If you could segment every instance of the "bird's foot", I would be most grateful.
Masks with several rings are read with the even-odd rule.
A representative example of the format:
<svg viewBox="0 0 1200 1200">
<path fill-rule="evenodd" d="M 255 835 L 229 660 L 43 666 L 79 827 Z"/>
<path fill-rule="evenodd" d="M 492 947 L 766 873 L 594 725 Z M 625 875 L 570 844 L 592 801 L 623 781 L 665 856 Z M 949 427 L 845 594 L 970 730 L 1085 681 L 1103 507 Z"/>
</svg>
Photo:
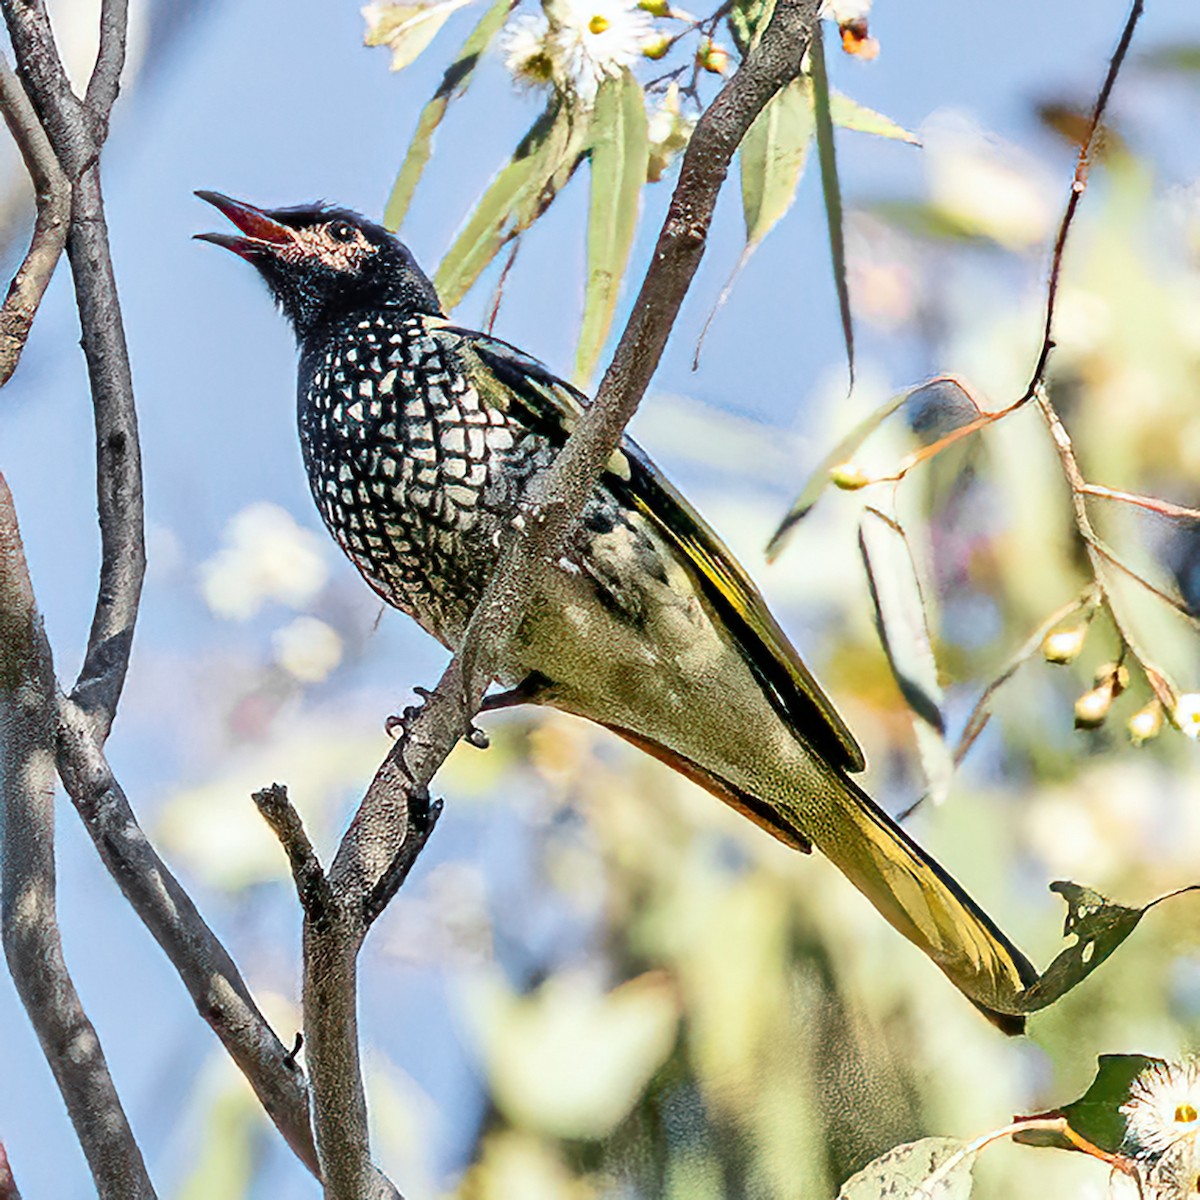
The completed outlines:
<svg viewBox="0 0 1200 1200">
<path fill-rule="evenodd" d="M 406 736 L 432 693 L 429 689 L 416 685 L 413 689 L 421 701 L 414 705 L 406 706 L 401 713 L 388 716 L 385 721 L 385 732 L 394 739 L 400 739 Z M 487 734 L 473 722 L 469 726 L 463 740 L 477 749 L 489 749 L 490 743 Z"/>
</svg>

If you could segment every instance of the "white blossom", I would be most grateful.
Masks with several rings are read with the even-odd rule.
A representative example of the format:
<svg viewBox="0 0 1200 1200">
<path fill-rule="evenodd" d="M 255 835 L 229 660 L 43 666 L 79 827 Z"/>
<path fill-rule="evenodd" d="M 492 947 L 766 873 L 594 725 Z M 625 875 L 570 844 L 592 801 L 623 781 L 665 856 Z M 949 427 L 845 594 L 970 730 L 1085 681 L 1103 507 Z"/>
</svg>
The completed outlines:
<svg viewBox="0 0 1200 1200">
<path fill-rule="evenodd" d="M 506 67 L 518 83 L 530 86 L 544 85 L 552 82 L 555 74 L 555 48 L 551 38 L 551 26 L 545 14 L 539 11 L 535 14 L 521 14 L 507 24 L 500 42 Z"/>
<path fill-rule="evenodd" d="M 1161 1063 L 1151 1065 L 1139 1075 L 1130 1088 L 1129 1100 L 1120 1108 L 1127 1121 L 1126 1141 L 1136 1157 L 1157 1158 L 1185 1139 L 1195 1139 L 1200 1129 L 1200 1060 L 1194 1059 L 1181 1064 Z"/>
<path fill-rule="evenodd" d="M 1187 736 L 1194 739 L 1200 738 L 1200 693 L 1183 693 L 1177 699 L 1172 714 L 1172 718 L 1180 730 Z"/>
<path fill-rule="evenodd" d="M 585 104 L 591 104 L 603 79 L 616 76 L 636 62 L 654 31 L 651 16 L 627 0 L 550 0 L 547 9 L 551 27 L 555 61 L 560 81 Z"/>
</svg>

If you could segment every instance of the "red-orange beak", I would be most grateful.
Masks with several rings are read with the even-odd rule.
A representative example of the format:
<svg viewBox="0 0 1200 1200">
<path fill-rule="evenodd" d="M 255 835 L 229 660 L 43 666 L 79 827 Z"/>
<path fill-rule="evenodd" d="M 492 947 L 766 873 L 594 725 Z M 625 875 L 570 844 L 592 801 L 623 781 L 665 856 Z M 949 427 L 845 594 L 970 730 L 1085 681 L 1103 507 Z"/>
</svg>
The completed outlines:
<svg viewBox="0 0 1200 1200">
<path fill-rule="evenodd" d="M 214 206 L 234 224 L 245 236 L 221 233 L 204 233 L 193 235 L 198 240 L 203 240 L 230 250 L 244 258 L 254 259 L 266 251 L 294 242 L 294 231 L 288 226 L 276 220 L 266 211 L 214 191 L 198 190 L 194 195 Z"/>
</svg>

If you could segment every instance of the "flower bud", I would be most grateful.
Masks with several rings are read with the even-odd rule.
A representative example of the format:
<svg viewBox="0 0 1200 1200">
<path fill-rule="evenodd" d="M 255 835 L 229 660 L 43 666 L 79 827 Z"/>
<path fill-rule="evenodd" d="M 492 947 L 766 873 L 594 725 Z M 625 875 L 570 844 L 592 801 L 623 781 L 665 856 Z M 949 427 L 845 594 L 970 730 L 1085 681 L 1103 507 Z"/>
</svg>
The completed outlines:
<svg viewBox="0 0 1200 1200">
<path fill-rule="evenodd" d="M 1041 649 L 1044 659 L 1050 663 L 1064 665 L 1073 662 L 1081 651 L 1085 643 L 1088 627 L 1085 623 L 1075 626 L 1054 630 L 1047 634 L 1043 640 Z"/>
<path fill-rule="evenodd" d="M 639 0 L 637 7 L 655 17 L 661 18 L 669 16 L 671 11 L 668 0 Z"/>
<path fill-rule="evenodd" d="M 642 46 L 642 54 L 647 58 L 653 61 L 657 61 L 665 56 L 673 44 L 671 37 L 665 34 L 659 34 L 647 40 Z"/>
<path fill-rule="evenodd" d="M 1111 690 L 1114 697 L 1119 696 L 1127 688 L 1129 680 L 1129 670 L 1121 663 L 1106 663 L 1097 669 L 1094 676 L 1094 684 L 1098 687 L 1107 687 Z"/>
<path fill-rule="evenodd" d="M 1080 695 L 1074 704 L 1074 724 L 1076 729 L 1092 729 L 1100 727 L 1104 722 L 1111 708 L 1114 697 L 1113 687 L 1106 685 L 1100 685 Z"/>
<path fill-rule="evenodd" d="M 1138 746 L 1157 737 L 1161 731 L 1163 724 L 1163 709 L 1158 699 L 1154 699 L 1130 717 L 1127 723 L 1127 730 L 1133 745 Z"/>
<path fill-rule="evenodd" d="M 729 61 L 729 53 L 725 48 L 710 40 L 705 40 L 701 44 L 697 53 L 697 63 L 703 69 L 714 74 L 722 74 L 728 69 Z"/>
<path fill-rule="evenodd" d="M 830 467 L 829 476 L 831 482 L 840 489 L 851 491 L 860 489 L 871 482 L 870 478 L 861 467 L 851 461 Z"/>
</svg>

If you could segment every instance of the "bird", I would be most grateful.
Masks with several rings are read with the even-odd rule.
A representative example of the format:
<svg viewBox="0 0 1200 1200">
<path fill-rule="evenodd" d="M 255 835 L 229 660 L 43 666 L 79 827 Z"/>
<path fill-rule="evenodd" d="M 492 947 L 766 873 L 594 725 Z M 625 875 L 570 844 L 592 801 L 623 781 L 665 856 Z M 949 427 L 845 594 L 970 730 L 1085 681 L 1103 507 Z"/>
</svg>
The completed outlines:
<svg viewBox="0 0 1200 1200">
<path fill-rule="evenodd" d="M 866 764 L 860 745 L 773 616 L 753 581 L 713 530 L 632 439 L 624 438 L 557 559 L 542 572 L 524 618 L 501 652 L 496 674 L 503 700 L 543 705 L 591 720 L 674 767 L 795 850 L 819 850 L 1002 1031 L 1019 1034 L 1025 1023 L 1012 999 L 1037 978 L 1037 971 L 954 879 L 853 781 Z M 312 497 L 330 533 L 372 589 L 450 649 L 457 649 L 533 475 L 550 463 L 590 401 L 535 358 L 498 338 L 453 324 L 410 250 L 390 231 L 349 209 L 321 203 L 266 209 L 211 191 L 197 191 L 238 230 L 195 236 L 236 253 L 255 267 L 298 339 L 298 433 Z"/>
</svg>

